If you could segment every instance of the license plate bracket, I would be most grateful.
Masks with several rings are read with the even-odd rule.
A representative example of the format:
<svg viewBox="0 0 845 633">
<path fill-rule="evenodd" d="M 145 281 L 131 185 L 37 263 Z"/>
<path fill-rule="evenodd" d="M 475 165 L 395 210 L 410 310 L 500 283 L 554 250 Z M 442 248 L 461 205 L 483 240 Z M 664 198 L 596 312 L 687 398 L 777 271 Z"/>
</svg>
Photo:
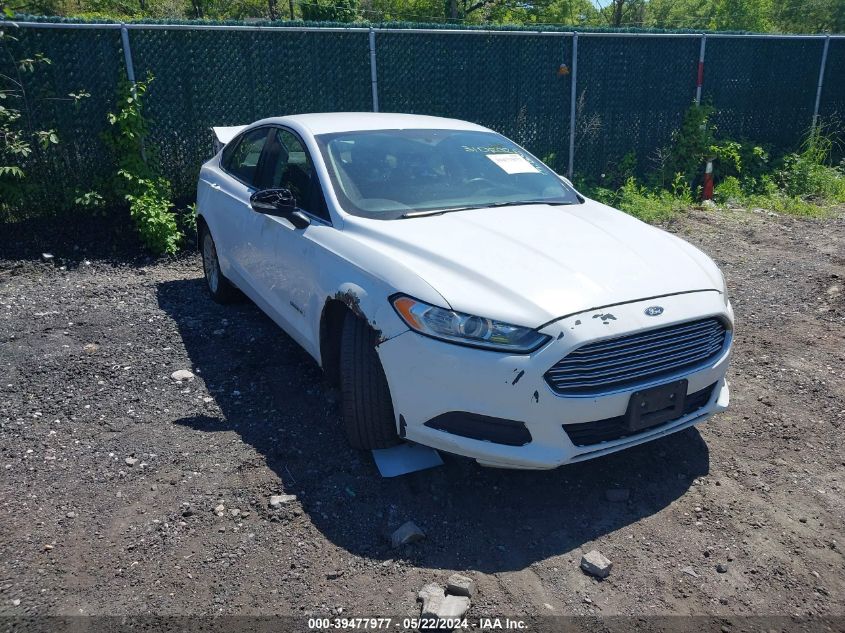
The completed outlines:
<svg viewBox="0 0 845 633">
<path fill-rule="evenodd" d="M 631 394 L 625 417 L 625 421 L 628 431 L 634 432 L 682 417 L 688 385 L 686 378 L 677 381 L 638 391 Z"/>
</svg>

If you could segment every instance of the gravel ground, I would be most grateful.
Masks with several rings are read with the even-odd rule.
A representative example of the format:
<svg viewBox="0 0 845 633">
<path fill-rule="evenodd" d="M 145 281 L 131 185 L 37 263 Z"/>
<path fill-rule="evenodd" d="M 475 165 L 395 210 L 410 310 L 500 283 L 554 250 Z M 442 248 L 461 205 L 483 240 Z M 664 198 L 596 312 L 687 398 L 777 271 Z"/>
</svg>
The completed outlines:
<svg viewBox="0 0 845 633">
<path fill-rule="evenodd" d="M 545 615 L 845 615 L 845 453 L 845 214 L 823 220 L 803 220 L 760 213 L 691 211 L 668 227 L 700 246 L 724 268 L 738 322 L 731 381 L 732 407 L 701 427 L 604 458 L 547 472 L 497 471 L 451 456 L 443 467 L 390 480 L 380 478 L 369 455 L 347 448 L 341 434 L 337 394 L 325 387 L 316 364 L 251 303 L 219 307 L 204 292 L 198 255 L 155 263 L 3 261 L 0 278 L 0 615 L 83 614 L 418 615 L 417 590 L 460 570 L 477 582 L 470 618 L 499 614 L 530 618 Z M 595 548 L 614 562 L 610 577 L 600 582 L 579 570 L 581 554 Z M 389 533 L 411 519 L 428 534 L 424 541 L 392 550 Z M 276 510 L 267 506 L 272 494 L 297 495 Z M 176 369 L 191 369 L 197 379 L 180 383 L 170 377 Z M 628 500 L 608 501 L 607 490 L 627 488 Z"/>
</svg>

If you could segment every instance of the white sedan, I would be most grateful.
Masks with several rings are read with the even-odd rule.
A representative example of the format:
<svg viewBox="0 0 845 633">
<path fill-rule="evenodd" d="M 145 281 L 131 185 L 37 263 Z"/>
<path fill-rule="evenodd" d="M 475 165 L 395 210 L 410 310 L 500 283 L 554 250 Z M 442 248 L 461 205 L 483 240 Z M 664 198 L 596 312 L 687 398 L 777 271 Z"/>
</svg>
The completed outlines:
<svg viewBox="0 0 845 633">
<path fill-rule="evenodd" d="M 681 239 L 580 195 L 569 183 L 512 141 L 482 126 L 456 120 L 404 114 L 330 113 L 270 118 L 230 131 L 230 142 L 200 169 L 196 218 L 206 280 L 212 299 L 225 303 L 242 291 L 315 358 L 330 382 L 341 388 L 344 426 L 350 445 L 363 449 L 384 448 L 405 440 L 473 458 L 484 465 L 544 469 L 600 456 L 685 429 L 726 408 L 730 397 L 726 381 L 734 319 L 721 272 L 709 257 Z"/>
</svg>

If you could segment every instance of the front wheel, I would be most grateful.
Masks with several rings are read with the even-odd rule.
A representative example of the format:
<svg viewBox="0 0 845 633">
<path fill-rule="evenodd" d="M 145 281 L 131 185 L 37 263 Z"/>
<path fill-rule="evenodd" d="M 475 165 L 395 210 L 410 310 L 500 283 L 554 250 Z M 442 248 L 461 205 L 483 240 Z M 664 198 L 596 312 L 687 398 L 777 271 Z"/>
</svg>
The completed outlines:
<svg viewBox="0 0 845 633">
<path fill-rule="evenodd" d="M 203 227 L 201 240 L 203 267 L 207 288 L 213 300 L 222 304 L 230 303 L 238 299 L 238 291 L 221 272 L 215 244 L 208 227 Z"/>
<path fill-rule="evenodd" d="M 394 412 L 387 381 L 376 348 L 378 334 L 363 320 L 350 312 L 344 318 L 340 354 L 340 372 L 344 428 L 349 444 L 355 448 L 368 450 L 386 448 L 400 443 L 396 431 Z"/>
</svg>

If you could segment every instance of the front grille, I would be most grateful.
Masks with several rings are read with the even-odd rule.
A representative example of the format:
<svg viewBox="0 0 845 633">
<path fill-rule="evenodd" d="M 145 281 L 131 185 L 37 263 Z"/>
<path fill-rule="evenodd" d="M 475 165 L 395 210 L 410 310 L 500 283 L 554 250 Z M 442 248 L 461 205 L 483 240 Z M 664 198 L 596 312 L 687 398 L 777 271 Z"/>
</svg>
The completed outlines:
<svg viewBox="0 0 845 633">
<path fill-rule="evenodd" d="M 716 359 L 723 350 L 727 333 L 724 323 L 719 318 L 708 318 L 587 344 L 574 350 L 548 370 L 545 375 L 546 381 L 555 392 L 562 395 L 590 395 L 634 387 L 686 372 Z"/>
<path fill-rule="evenodd" d="M 624 415 L 590 422 L 563 425 L 563 428 L 575 446 L 586 446 L 619 439 L 644 432 L 662 426 L 671 424 L 675 421 L 665 422 L 632 432 L 627 429 Z M 685 400 L 682 417 L 689 415 L 705 406 L 709 401 L 717 382 L 701 390 L 687 395 Z"/>
</svg>

